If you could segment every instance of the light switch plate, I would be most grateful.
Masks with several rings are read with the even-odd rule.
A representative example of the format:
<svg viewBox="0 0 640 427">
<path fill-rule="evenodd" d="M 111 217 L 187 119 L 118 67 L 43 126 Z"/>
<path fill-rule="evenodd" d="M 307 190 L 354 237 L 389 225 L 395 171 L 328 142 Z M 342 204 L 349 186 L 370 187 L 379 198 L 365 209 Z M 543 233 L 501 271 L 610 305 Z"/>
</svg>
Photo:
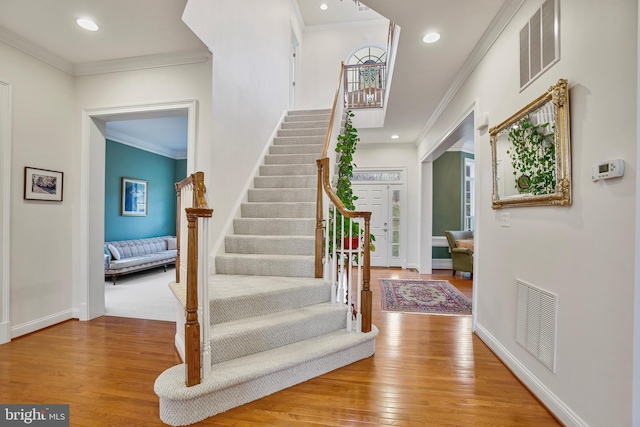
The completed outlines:
<svg viewBox="0 0 640 427">
<path fill-rule="evenodd" d="M 501 213 L 500 220 L 500 226 L 503 227 L 510 227 L 510 214 L 508 213 Z"/>
</svg>

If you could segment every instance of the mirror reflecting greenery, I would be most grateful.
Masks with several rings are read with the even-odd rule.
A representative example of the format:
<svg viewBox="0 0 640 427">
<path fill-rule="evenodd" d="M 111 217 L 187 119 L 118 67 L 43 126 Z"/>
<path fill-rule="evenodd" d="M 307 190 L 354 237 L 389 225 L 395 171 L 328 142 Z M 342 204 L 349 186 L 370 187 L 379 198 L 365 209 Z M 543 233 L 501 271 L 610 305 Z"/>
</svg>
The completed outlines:
<svg viewBox="0 0 640 427">
<path fill-rule="evenodd" d="M 569 120 L 569 104 L 567 80 L 561 79 L 545 93 L 502 123 L 490 129 L 490 137 L 492 152 L 493 186 L 492 209 L 498 209 L 506 206 L 541 205 L 556 205 L 565 206 L 571 203 Z"/>
</svg>

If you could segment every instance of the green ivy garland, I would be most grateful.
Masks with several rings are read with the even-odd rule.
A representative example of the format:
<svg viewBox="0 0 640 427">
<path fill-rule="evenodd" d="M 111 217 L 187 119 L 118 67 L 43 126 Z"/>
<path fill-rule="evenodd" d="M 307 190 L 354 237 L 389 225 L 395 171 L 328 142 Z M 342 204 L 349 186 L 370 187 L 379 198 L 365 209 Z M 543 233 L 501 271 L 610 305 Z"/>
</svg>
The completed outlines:
<svg viewBox="0 0 640 427">
<path fill-rule="evenodd" d="M 513 125 L 509 130 L 508 137 L 512 147 L 507 153 L 511 158 L 515 179 L 515 186 L 520 192 L 535 195 L 555 193 L 556 183 L 556 158 L 553 127 L 548 122 L 540 125 L 534 125 L 528 115 Z"/>
</svg>

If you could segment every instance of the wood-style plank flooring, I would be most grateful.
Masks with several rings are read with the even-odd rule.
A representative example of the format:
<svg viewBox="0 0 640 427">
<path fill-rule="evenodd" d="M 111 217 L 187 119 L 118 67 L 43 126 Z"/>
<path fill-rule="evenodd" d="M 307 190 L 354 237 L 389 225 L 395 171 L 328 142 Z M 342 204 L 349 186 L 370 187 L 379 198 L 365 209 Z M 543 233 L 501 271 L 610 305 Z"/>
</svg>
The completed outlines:
<svg viewBox="0 0 640 427">
<path fill-rule="evenodd" d="M 380 330 L 374 356 L 196 424 L 200 426 L 553 426 L 560 425 L 550 414 L 471 331 L 471 316 L 448 316 L 381 312 L 378 278 L 428 278 L 448 280 L 470 297 L 472 283 L 468 278 L 454 277 L 449 270 L 428 276 L 397 269 L 374 269 L 371 274 L 374 303 L 373 322 Z M 0 347 L 0 403 L 69 403 L 71 426 L 160 426 L 158 400 L 153 391 L 153 383 L 161 371 L 180 362 L 173 346 L 175 327 L 173 322 L 140 320 L 104 316 L 89 322 L 68 321 L 17 339 Z"/>
</svg>

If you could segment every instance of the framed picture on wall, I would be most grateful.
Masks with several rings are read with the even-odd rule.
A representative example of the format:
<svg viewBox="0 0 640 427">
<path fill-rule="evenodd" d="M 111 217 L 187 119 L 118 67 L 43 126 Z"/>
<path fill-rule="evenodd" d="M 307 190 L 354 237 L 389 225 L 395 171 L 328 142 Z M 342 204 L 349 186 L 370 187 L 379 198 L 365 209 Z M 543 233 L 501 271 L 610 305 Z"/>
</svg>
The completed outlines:
<svg viewBox="0 0 640 427">
<path fill-rule="evenodd" d="M 138 179 L 128 178 L 122 177 L 122 198 L 121 205 L 122 207 L 121 216 L 147 216 L 148 196 L 148 190 L 147 181 Z"/>
<path fill-rule="evenodd" d="M 63 199 L 63 172 L 41 169 L 30 167 L 25 167 L 24 174 L 24 200 L 57 201 L 61 202 Z"/>
</svg>

